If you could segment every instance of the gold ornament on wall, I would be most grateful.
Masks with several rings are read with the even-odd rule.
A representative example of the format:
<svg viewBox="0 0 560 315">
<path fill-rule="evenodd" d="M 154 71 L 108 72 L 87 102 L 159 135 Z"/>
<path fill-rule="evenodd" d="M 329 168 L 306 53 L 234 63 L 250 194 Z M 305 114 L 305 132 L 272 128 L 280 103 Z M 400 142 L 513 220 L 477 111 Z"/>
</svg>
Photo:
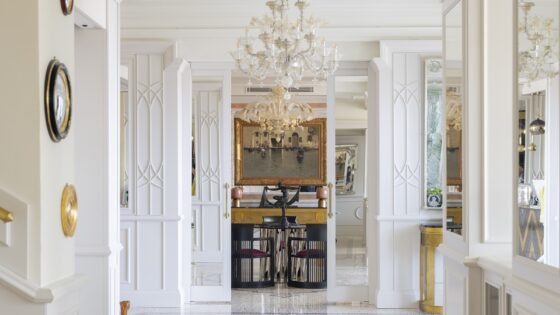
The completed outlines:
<svg viewBox="0 0 560 315">
<path fill-rule="evenodd" d="M 73 185 L 66 184 L 63 191 L 62 195 L 61 204 L 61 220 L 62 228 L 63 232 L 66 237 L 72 237 L 74 234 L 76 229 L 78 217 L 78 202 L 76 193 L 75 189 Z"/>
</svg>

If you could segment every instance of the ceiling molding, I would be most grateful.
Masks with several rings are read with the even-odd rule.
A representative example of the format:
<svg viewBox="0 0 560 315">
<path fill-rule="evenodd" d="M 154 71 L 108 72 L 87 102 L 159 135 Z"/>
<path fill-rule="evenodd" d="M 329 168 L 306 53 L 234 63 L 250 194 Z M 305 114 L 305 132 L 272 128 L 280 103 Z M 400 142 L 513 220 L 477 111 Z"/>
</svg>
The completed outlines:
<svg viewBox="0 0 560 315">
<path fill-rule="evenodd" d="M 440 26 L 408 26 L 404 27 L 359 27 L 337 28 L 322 28 L 321 35 L 331 42 L 367 42 L 391 39 L 441 39 L 442 35 L 442 30 Z M 243 28 L 230 28 L 226 29 L 216 28 L 185 29 L 169 28 L 122 28 L 121 35 L 123 39 L 157 39 L 176 40 L 217 38 L 238 39 L 243 33 Z"/>
</svg>

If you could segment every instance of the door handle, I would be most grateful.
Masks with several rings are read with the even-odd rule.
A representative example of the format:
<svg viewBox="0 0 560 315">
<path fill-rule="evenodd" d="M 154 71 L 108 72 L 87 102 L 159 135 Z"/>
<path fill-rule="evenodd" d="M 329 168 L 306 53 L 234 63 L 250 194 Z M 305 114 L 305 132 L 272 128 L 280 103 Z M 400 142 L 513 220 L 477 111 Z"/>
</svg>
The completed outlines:
<svg viewBox="0 0 560 315">
<path fill-rule="evenodd" d="M 12 222 L 14 220 L 13 213 L 1 207 L 0 208 L 0 220 L 6 223 Z"/>
<path fill-rule="evenodd" d="M 226 208 L 225 211 L 225 215 L 224 215 L 226 220 L 229 219 L 230 215 L 229 210 L 229 197 L 230 185 L 231 184 L 227 183 L 225 185 L 225 191 L 226 189 L 225 196 L 226 201 L 225 199 L 226 205 L 225 203 Z"/>
<path fill-rule="evenodd" d="M 333 210 L 332 197 L 333 184 L 331 183 L 328 184 L 329 192 L 329 204 L 328 209 L 329 207 L 328 217 L 331 218 L 334 216 Z"/>
</svg>

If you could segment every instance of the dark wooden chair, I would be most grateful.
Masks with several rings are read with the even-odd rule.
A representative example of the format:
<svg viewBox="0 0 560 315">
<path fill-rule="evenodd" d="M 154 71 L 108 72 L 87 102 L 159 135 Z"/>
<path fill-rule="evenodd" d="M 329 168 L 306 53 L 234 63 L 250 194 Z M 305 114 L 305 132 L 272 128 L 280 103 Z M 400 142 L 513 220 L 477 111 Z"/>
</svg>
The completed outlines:
<svg viewBox="0 0 560 315">
<path fill-rule="evenodd" d="M 274 281 L 275 269 L 274 263 L 275 259 L 274 242 L 272 237 L 254 237 L 255 226 L 251 224 L 237 224 L 232 226 L 232 267 L 231 271 L 232 277 L 232 288 L 260 288 L 274 286 Z"/>
<path fill-rule="evenodd" d="M 302 288 L 327 288 L 327 230 L 325 225 L 307 225 L 306 237 L 302 238 L 298 237 L 288 237 L 288 286 Z"/>
</svg>

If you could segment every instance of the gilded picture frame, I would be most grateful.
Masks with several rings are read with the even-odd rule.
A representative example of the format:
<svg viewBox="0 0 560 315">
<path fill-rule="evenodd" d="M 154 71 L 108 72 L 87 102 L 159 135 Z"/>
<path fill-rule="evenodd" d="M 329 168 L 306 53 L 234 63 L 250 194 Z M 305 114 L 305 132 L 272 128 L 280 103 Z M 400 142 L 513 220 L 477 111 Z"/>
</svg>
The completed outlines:
<svg viewBox="0 0 560 315">
<path fill-rule="evenodd" d="M 250 123 L 237 118 L 234 122 L 235 130 L 234 150 L 235 170 L 235 185 L 275 185 L 279 184 L 304 186 L 311 185 L 326 185 L 327 180 L 326 173 L 326 118 L 321 118 L 312 120 L 293 130 L 287 130 L 279 134 L 262 130 L 258 124 Z"/>
</svg>

